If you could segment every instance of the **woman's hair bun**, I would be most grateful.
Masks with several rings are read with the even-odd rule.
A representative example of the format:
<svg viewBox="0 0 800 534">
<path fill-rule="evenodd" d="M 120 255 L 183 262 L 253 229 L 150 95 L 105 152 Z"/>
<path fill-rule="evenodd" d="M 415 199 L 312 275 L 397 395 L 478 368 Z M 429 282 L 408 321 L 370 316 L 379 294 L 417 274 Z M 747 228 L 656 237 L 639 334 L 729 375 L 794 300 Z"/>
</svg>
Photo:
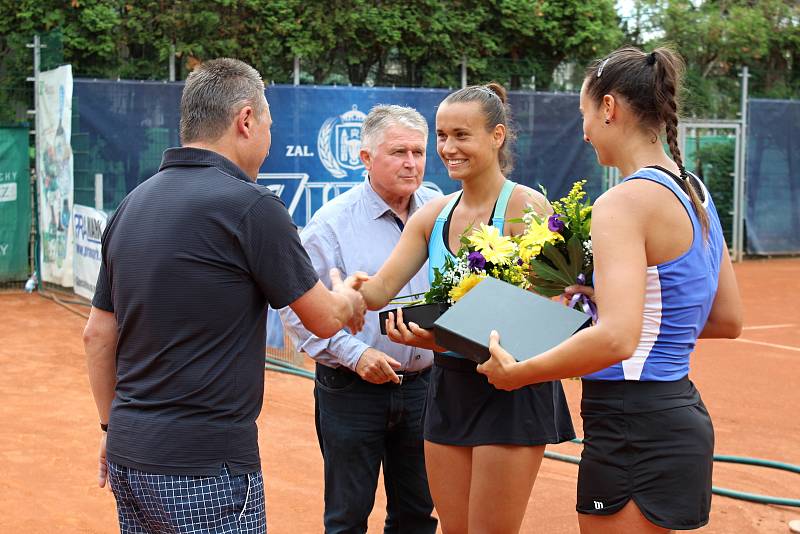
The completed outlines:
<svg viewBox="0 0 800 534">
<path fill-rule="evenodd" d="M 497 95 L 502 103 L 505 104 L 507 101 L 507 92 L 505 88 L 500 84 L 493 81 L 486 84 L 485 87 L 490 90 Z"/>
</svg>

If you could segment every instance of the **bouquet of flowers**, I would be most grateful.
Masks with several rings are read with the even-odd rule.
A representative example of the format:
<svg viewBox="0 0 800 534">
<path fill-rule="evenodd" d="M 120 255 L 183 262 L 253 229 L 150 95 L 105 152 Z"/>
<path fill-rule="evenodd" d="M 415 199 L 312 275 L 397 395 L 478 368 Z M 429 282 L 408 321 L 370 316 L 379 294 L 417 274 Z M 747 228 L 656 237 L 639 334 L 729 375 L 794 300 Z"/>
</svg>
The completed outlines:
<svg viewBox="0 0 800 534">
<path fill-rule="evenodd" d="M 542 295 L 549 297 L 560 295 L 568 285 L 591 285 L 593 268 L 592 244 L 590 236 L 592 205 L 583 188 L 586 179 L 574 183 L 569 193 L 564 197 L 551 203 L 555 213 L 547 218 L 541 218 L 529 209 L 522 218 L 527 227 L 523 235 L 519 237 L 519 255 L 527 268 L 530 283 L 533 290 Z M 576 294 L 570 303 L 572 307 L 577 307 L 597 318 L 594 304 L 586 295 Z"/>
<path fill-rule="evenodd" d="M 419 300 L 401 302 L 396 299 L 391 303 L 404 304 L 403 315 L 405 322 L 414 322 L 423 328 L 431 328 L 435 320 L 483 279 L 487 277 L 492 277 L 526 289 L 530 286 L 525 263 L 520 257 L 520 249 L 516 238 L 501 235 L 497 228 L 481 223 L 480 227 L 467 229 L 460 239 L 461 245 L 454 259 L 448 256 L 442 268 L 434 268 L 434 276 L 430 289 Z M 384 322 L 388 316 L 388 310 L 380 313 L 381 331 L 385 333 Z M 406 297 L 417 297 L 420 295 L 410 295 Z"/>
<path fill-rule="evenodd" d="M 442 269 L 434 268 L 434 279 L 429 290 L 424 297 L 425 303 L 441 303 L 454 304 L 483 279 L 489 276 L 526 289 L 530 286 L 524 266 L 524 262 L 520 256 L 520 248 L 515 238 L 501 235 L 498 228 L 481 223 L 480 227 L 468 229 L 461 237 L 461 246 L 454 260 L 448 257 Z"/>
</svg>

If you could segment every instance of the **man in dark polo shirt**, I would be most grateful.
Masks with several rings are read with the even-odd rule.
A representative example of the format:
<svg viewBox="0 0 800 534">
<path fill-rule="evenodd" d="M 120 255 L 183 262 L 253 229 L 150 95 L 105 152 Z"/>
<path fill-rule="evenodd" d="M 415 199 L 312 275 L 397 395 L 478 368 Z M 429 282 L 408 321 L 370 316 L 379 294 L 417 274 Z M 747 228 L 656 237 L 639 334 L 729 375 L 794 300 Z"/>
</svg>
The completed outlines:
<svg viewBox="0 0 800 534">
<path fill-rule="evenodd" d="M 101 429 L 99 486 L 104 486 L 107 478 L 116 497 L 121 532 L 266 532 L 264 495 L 255 422 L 263 404 L 265 321 L 267 306 L 292 308 L 311 332 L 327 338 L 346 326 L 357 332 L 363 324 L 364 304 L 358 292 L 359 274 L 343 281 L 332 271 L 332 292 L 319 281 L 283 203 L 267 189 L 252 182 L 269 150 L 271 117 L 259 73 L 238 60 L 220 59 L 203 63 L 188 76 L 181 100 L 181 148 L 167 149 L 159 172 L 131 191 L 110 219 L 102 241 L 102 265 L 84 337 L 91 386 L 99 412 Z"/>
</svg>

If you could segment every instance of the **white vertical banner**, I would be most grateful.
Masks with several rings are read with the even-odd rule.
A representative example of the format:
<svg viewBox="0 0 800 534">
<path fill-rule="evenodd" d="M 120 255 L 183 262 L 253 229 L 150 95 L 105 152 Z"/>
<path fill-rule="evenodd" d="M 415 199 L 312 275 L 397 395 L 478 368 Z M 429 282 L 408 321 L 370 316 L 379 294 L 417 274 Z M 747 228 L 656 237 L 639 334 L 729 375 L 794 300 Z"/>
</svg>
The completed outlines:
<svg viewBox="0 0 800 534">
<path fill-rule="evenodd" d="M 53 70 L 40 73 L 38 105 L 36 116 L 36 131 L 39 138 L 39 149 L 36 154 L 39 172 L 37 179 L 38 189 L 38 208 L 40 247 L 41 280 L 72 288 L 73 282 L 73 228 L 71 215 L 73 204 L 73 160 L 70 142 L 71 134 L 72 101 L 73 83 L 71 65 L 65 65 Z"/>
<path fill-rule="evenodd" d="M 101 265 L 101 238 L 107 222 L 107 216 L 103 211 L 76 204 L 73 207 L 74 263 L 74 289 L 75 293 L 90 300 L 94 297 L 96 283 Z"/>
</svg>

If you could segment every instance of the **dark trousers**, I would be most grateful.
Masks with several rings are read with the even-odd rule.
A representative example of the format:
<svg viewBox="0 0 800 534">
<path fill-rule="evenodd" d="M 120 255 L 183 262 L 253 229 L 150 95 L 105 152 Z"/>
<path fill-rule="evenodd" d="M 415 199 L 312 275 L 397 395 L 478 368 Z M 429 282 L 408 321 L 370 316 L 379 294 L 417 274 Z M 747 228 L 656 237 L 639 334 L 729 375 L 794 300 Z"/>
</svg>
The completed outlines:
<svg viewBox="0 0 800 534">
<path fill-rule="evenodd" d="M 325 497 L 324 521 L 326 534 L 353 534 L 366 532 L 368 517 L 373 507 L 379 472 L 382 464 L 387 502 L 387 515 L 384 530 L 385 534 L 432 534 L 436 532 L 437 520 L 431 516 L 433 505 L 428 486 L 424 460 L 422 424 L 429 372 L 404 379 L 401 385 L 368 383 L 346 368 L 333 369 L 317 363 L 315 392 L 317 433 L 324 461 Z"/>
</svg>

